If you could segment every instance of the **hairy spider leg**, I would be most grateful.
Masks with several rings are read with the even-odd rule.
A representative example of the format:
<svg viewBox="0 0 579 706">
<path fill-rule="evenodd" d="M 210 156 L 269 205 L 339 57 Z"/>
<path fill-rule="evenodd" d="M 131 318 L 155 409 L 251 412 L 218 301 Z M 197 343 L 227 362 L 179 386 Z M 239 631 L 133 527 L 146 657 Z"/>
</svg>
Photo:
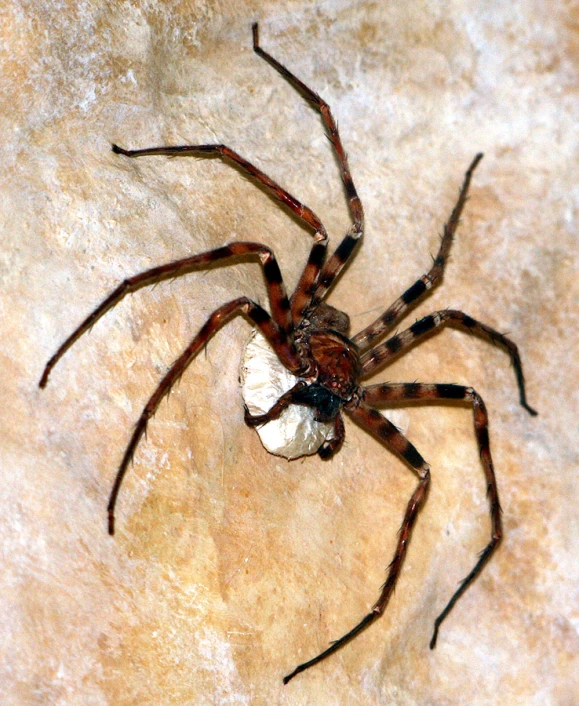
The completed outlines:
<svg viewBox="0 0 579 706">
<path fill-rule="evenodd" d="M 367 377 L 375 372 L 378 368 L 382 367 L 430 334 L 439 332 L 448 324 L 463 330 L 468 333 L 489 339 L 492 343 L 500 345 L 505 348 L 509 355 L 514 368 L 520 395 L 520 405 L 535 417 L 538 413 L 526 403 L 525 384 L 521 359 L 516 344 L 504 335 L 486 325 L 481 323 L 464 313 L 456 310 L 442 310 L 429 315 L 415 322 L 412 326 L 400 333 L 393 336 L 385 342 L 369 350 L 361 357 L 362 369 L 362 376 Z"/>
<path fill-rule="evenodd" d="M 265 246 L 255 243 L 239 242 L 150 269 L 124 280 L 81 324 L 64 342 L 46 364 L 39 385 L 42 389 L 46 386 L 51 370 L 66 351 L 107 312 L 119 303 L 126 295 L 146 286 L 152 285 L 164 280 L 183 276 L 202 266 L 240 256 L 257 255 L 262 266 L 274 321 L 289 336 L 289 357 L 285 357 L 282 361 L 291 371 L 300 369 L 298 356 L 293 343 L 293 327 L 289 303 L 278 264 L 272 251 Z"/>
<path fill-rule="evenodd" d="M 210 338 L 234 315 L 240 313 L 247 317 L 261 332 L 278 355 L 280 360 L 289 359 L 291 354 L 291 346 L 285 332 L 281 330 L 265 310 L 247 297 L 241 297 L 221 306 L 212 313 L 202 328 L 164 376 L 144 408 L 138 420 L 118 470 L 108 504 L 108 533 L 114 535 L 114 514 L 116 501 L 125 473 L 150 419 L 155 413 L 162 399 L 182 375 L 200 350 L 204 347 Z"/>
<path fill-rule="evenodd" d="M 245 411 L 244 420 L 247 426 L 252 427 L 261 426 L 279 418 L 283 411 L 288 407 L 294 403 L 293 397 L 295 393 L 306 388 L 308 384 L 304 381 L 299 381 L 297 384 L 281 396 L 271 408 L 265 413 L 258 415 L 251 415 L 247 407 L 245 407 Z"/>
<path fill-rule="evenodd" d="M 369 613 L 351 630 L 339 639 L 335 641 L 324 651 L 316 657 L 300 665 L 283 679 L 285 685 L 296 675 L 323 660 L 344 646 L 372 624 L 383 614 L 397 582 L 406 554 L 412 531 L 419 511 L 425 502 L 430 482 L 430 468 L 416 449 L 388 419 L 362 401 L 356 408 L 347 410 L 349 415 L 362 427 L 377 437 L 388 448 L 402 457 L 410 466 L 419 478 L 419 482 L 408 503 L 399 534 L 394 557 L 388 568 L 388 575 L 379 597 Z"/>
<path fill-rule="evenodd" d="M 272 196 L 289 208 L 296 216 L 314 229 L 314 242 L 302 278 L 308 273 L 307 277 L 316 277 L 324 260 L 328 236 L 325 228 L 320 220 L 311 209 L 300 202 L 263 172 L 225 145 L 170 146 L 149 148 L 138 150 L 126 150 L 113 144 L 113 151 L 130 157 L 161 155 L 172 157 L 186 155 L 215 156 L 232 161 L 266 188 Z M 298 323 L 301 318 L 293 317 L 294 323 Z M 292 309 L 294 308 L 292 297 Z"/>
<path fill-rule="evenodd" d="M 301 321 L 306 311 L 313 309 L 323 298 L 339 273 L 347 262 L 363 232 L 364 212 L 352 178 L 346 154 L 340 139 L 338 128 L 327 103 L 315 92 L 306 85 L 277 60 L 259 46 L 259 31 L 258 22 L 252 26 L 253 36 L 253 47 L 256 53 L 266 61 L 284 77 L 299 93 L 319 111 L 338 160 L 351 214 L 354 221 L 353 225 L 336 251 L 323 267 L 328 241 L 317 244 L 313 247 L 307 264 L 292 297 L 292 310 L 295 325 Z"/>
<path fill-rule="evenodd" d="M 112 148 L 113 152 L 133 158 L 137 157 L 162 155 L 172 157 L 193 155 L 198 156 L 217 157 L 235 163 L 245 172 L 255 179 L 266 188 L 271 195 L 287 207 L 299 218 L 313 228 L 316 233 L 326 235 L 325 229 L 320 220 L 310 208 L 300 202 L 263 172 L 226 145 L 218 144 L 164 146 L 133 150 L 126 150 L 113 143 Z"/>
<path fill-rule="evenodd" d="M 487 410 L 481 396 L 471 387 L 449 384 L 395 383 L 386 383 L 367 386 L 365 399 L 368 404 L 376 406 L 399 401 L 409 402 L 418 401 L 464 400 L 473 407 L 474 428 L 487 485 L 487 494 L 490 506 L 491 526 L 491 540 L 480 554 L 477 562 L 469 574 L 464 578 L 444 609 L 435 621 L 433 634 L 430 644 L 431 650 L 435 647 L 440 626 L 458 600 L 480 573 L 501 541 L 503 534 L 498 490 L 490 448 Z"/>
<path fill-rule="evenodd" d="M 444 231 L 439 251 L 430 270 L 420 278 L 395 301 L 378 319 L 354 336 L 352 340 L 361 349 L 366 348 L 390 330 L 408 311 L 416 305 L 425 293 L 442 282 L 444 271 L 448 258 L 455 232 L 460 220 L 461 214 L 468 197 L 468 192 L 473 172 L 483 157 L 483 153 L 479 153 L 475 157 L 465 175 L 458 199 L 449 219 L 444 227 Z"/>
</svg>

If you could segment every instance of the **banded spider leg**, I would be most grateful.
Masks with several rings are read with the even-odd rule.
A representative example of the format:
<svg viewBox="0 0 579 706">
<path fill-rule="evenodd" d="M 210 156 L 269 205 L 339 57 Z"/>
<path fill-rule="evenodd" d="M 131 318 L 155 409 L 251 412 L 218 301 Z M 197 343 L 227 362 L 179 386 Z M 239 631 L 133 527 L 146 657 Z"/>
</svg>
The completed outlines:
<svg viewBox="0 0 579 706">
<path fill-rule="evenodd" d="M 324 100 L 273 57 L 259 46 L 259 33 L 258 22 L 252 26 L 253 36 L 253 44 L 255 52 L 277 70 L 320 114 L 338 161 L 351 214 L 354 222 L 338 247 L 320 272 L 326 253 L 327 241 L 313 247 L 307 264 L 292 297 L 292 312 L 295 325 L 301 322 L 307 312 L 313 309 L 324 297 L 351 256 L 357 244 L 363 236 L 364 212 L 352 178 L 346 154 L 340 138 L 337 124 L 333 117 L 330 107 Z"/>
<path fill-rule="evenodd" d="M 127 468 L 152 416 L 163 398 L 183 373 L 199 351 L 220 327 L 236 314 L 242 313 L 261 331 L 286 367 L 297 375 L 303 373 L 304 369 L 295 347 L 289 302 L 275 257 L 270 249 L 256 243 L 233 243 L 233 244 L 151 269 L 125 280 L 70 335 L 46 364 L 39 385 L 41 389 L 45 387 L 52 369 L 65 352 L 107 312 L 122 300 L 126 294 L 166 279 L 179 277 L 199 268 L 221 260 L 230 260 L 239 256 L 258 255 L 266 282 L 272 312 L 271 316 L 260 306 L 246 297 L 239 298 L 220 307 L 215 311 L 179 358 L 175 362 L 161 381 L 142 412 L 125 452 L 117 473 L 108 505 L 109 533 L 114 535 L 114 511 L 117 497 Z"/>
<path fill-rule="evenodd" d="M 439 628 L 458 600 L 480 573 L 502 540 L 502 524 L 498 490 L 490 448 L 487 411 L 483 400 L 473 388 L 451 384 L 383 383 L 363 387 L 363 402 L 345 406 L 345 410 L 357 423 L 380 439 L 385 446 L 402 457 L 419 478 L 419 483 L 408 504 L 401 527 L 394 557 L 388 569 L 387 579 L 373 608 L 357 625 L 314 658 L 300 665 L 284 678 L 285 684 L 298 674 L 328 657 L 353 639 L 378 619 L 385 609 L 399 576 L 417 515 L 426 500 L 430 479 L 429 467 L 414 446 L 384 417 L 374 408 L 394 402 L 437 401 L 451 400 L 468 402 L 472 406 L 476 439 L 486 479 L 491 519 L 491 537 L 472 570 L 462 581 L 435 622 L 430 648 L 436 647 Z M 420 278 L 375 321 L 351 339 L 362 349 L 368 349 L 361 356 L 362 378 L 367 378 L 431 334 L 436 333 L 449 324 L 484 338 L 506 349 L 514 367 L 521 405 L 533 416 L 538 413 L 526 402 L 525 384 L 521 360 L 516 344 L 502 334 L 459 311 L 451 310 L 439 311 L 423 318 L 404 331 L 391 337 L 385 343 L 369 348 L 416 305 L 426 292 L 441 282 L 453 239 L 467 196 L 473 172 L 483 155 L 477 154 L 466 173 L 457 202 L 445 227 L 440 249 L 429 272 Z"/>
<path fill-rule="evenodd" d="M 412 531 L 419 512 L 426 499 L 430 482 L 430 468 L 417 450 L 391 422 L 365 402 L 360 402 L 355 408 L 346 411 L 362 427 L 378 438 L 386 447 L 406 461 L 413 470 L 419 481 L 408 503 L 398 538 L 393 560 L 389 565 L 387 579 L 381 590 L 380 596 L 370 611 L 354 628 L 330 645 L 327 649 L 312 659 L 299 665 L 282 680 L 286 684 L 297 675 L 325 659 L 351 641 L 377 620 L 384 612 L 397 582 L 407 551 Z"/>
<path fill-rule="evenodd" d="M 491 454 L 488 424 L 488 414 L 483 400 L 473 388 L 452 384 L 388 383 L 367 386 L 365 400 L 370 405 L 379 406 L 394 402 L 430 401 L 434 403 L 447 400 L 462 401 L 468 402 L 472 408 L 475 434 L 487 485 L 487 495 L 489 499 L 491 522 L 491 538 L 488 544 L 479 555 L 479 559 L 467 577 L 463 579 L 440 615 L 436 618 L 434 630 L 430 645 L 431 650 L 435 647 L 440 626 L 460 597 L 479 574 L 498 546 L 502 538 L 502 525 L 497 483 Z"/>
</svg>

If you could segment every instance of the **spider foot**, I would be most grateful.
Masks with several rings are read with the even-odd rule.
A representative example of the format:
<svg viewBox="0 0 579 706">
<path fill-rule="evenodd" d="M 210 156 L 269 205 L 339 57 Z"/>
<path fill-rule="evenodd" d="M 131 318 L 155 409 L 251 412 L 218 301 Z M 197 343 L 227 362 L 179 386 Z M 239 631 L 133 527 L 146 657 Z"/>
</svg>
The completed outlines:
<svg viewBox="0 0 579 706">
<path fill-rule="evenodd" d="M 112 143 L 111 150 L 116 154 L 121 154 L 130 156 L 131 152 L 130 151 L 120 147 L 114 143 Z"/>
<path fill-rule="evenodd" d="M 329 459 L 337 453 L 340 449 L 342 445 L 343 439 L 331 438 L 331 439 L 324 441 L 319 448 L 317 452 L 321 459 L 325 460 Z"/>
<path fill-rule="evenodd" d="M 244 420 L 247 426 L 254 428 L 262 425 L 270 421 L 268 414 L 256 415 L 251 415 L 247 407 L 248 406 L 244 406 Z"/>
<path fill-rule="evenodd" d="M 431 640 L 429 644 L 429 647 L 432 651 L 436 646 L 439 628 L 439 624 L 440 623 L 436 622 L 435 623 L 433 634 Z"/>
<path fill-rule="evenodd" d="M 333 436 L 325 440 L 319 448 L 317 454 L 324 460 L 330 459 L 334 455 L 340 450 L 343 444 L 345 436 L 345 430 L 342 417 L 339 413 L 335 418 L 334 423 Z"/>
<path fill-rule="evenodd" d="M 526 401 L 521 401 L 521 404 L 526 411 L 532 416 L 538 416 L 538 412 L 527 404 Z"/>
</svg>

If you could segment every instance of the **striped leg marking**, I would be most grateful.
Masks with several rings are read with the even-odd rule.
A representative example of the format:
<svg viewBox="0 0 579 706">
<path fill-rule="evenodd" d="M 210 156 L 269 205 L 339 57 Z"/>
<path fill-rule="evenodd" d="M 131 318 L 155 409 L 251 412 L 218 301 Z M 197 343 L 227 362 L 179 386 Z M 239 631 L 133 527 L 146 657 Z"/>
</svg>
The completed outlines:
<svg viewBox="0 0 579 706">
<path fill-rule="evenodd" d="M 324 266 L 320 274 L 312 300 L 308 308 L 313 310 L 321 302 L 326 295 L 340 273 L 350 259 L 358 243 L 361 239 L 363 235 L 363 225 L 355 223 L 350 229 L 335 251 Z"/>
<path fill-rule="evenodd" d="M 154 415 L 161 401 L 169 392 L 171 388 L 179 379 L 198 353 L 215 333 L 234 315 L 240 313 L 246 316 L 263 334 L 286 366 L 296 365 L 300 361 L 292 360 L 292 348 L 285 334 L 277 325 L 266 311 L 246 297 L 241 297 L 219 307 L 210 317 L 186 349 L 170 368 L 147 403 L 136 425 L 118 470 L 108 505 L 108 533 L 114 535 L 114 516 L 116 500 L 127 468 L 142 437 L 146 430 L 149 419 Z"/>
<path fill-rule="evenodd" d="M 431 650 L 435 647 L 440 626 L 458 600 L 480 573 L 501 541 L 503 533 L 498 490 L 490 448 L 487 411 L 483 400 L 473 388 L 450 384 L 435 384 L 405 383 L 389 384 L 370 385 L 366 390 L 365 400 L 369 404 L 377 405 L 398 401 L 430 400 L 434 402 L 441 400 L 463 400 L 469 402 L 473 408 L 474 426 L 477 442 L 486 480 L 491 520 L 491 539 L 479 556 L 478 560 L 471 572 L 462 581 L 443 611 L 435 620 L 433 635 L 430 644 Z"/>
<path fill-rule="evenodd" d="M 401 354 L 428 335 L 434 333 L 438 333 L 445 325 L 450 324 L 459 328 L 469 333 L 489 339 L 492 343 L 500 345 L 507 350 L 514 368 L 520 395 L 520 404 L 533 416 L 537 415 L 536 411 L 528 405 L 526 400 L 525 385 L 521 359 L 516 344 L 507 337 L 486 325 L 459 311 L 453 310 L 442 310 L 434 313 L 418 321 L 404 331 L 392 337 L 385 342 L 368 351 L 362 356 L 361 360 L 364 377 L 368 377 L 379 368 L 385 366 L 395 357 Z"/>
<path fill-rule="evenodd" d="M 297 327 L 304 317 L 310 306 L 315 293 L 320 272 L 325 260 L 327 249 L 327 238 L 325 240 L 315 243 L 312 247 L 305 267 L 291 298 L 291 306 L 293 323 Z"/>
<path fill-rule="evenodd" d="M 408 463 L 419 478 L 419 482 L 408 503 L 399 534 L 396 548 L 393 559 L 388 568 L 388 575 L 379 597 L 372 609 L 353 629 L 336 641 L 332 643 L 330 647 L 313 659 L 300 665 L 282 681 L 286 684 L 296 675 L 323 660 L 344 646 L 372 624 L 383 614 L 394 589 L 402 567 L 416 518 L 426 499 L 430 481 L 430 471 L 428 465 L 413 445 L 399 432 L 397 428 L 377 411 L 363 402 L 353 410 L 347 411 L 358 424 L 378 438 L 388 448 L 400 456 Z"/>
<path fill-rule="evenodd" d="M 153 268 L 126 279 L 94 310 L 66 340 L 46 364 L 39 385 L 42 389 L 46 386 L 50 372 L 65 352 L 107 312 L 119 303 L 127 294 L 132 293 L 143 287 L 153 285 L 161 281 L 179 277 L 215 262 L 241 256 L 258 256 L 262 266 L 268 292 L 273 318 L 277 325 L 293 340 L 293 327 L 291 317 L 290 306 L 277 261 L 272 251 L 259 243 L 239 242 L 177 261 Z M 295 361 L 295 353 L 291 356 Z"/>
<path fill-rule="evenodd" d="M 292 85 L 320 114 L 337 157 L 344 186 L 354 224 L 335 253 L 324 267 L 318 283 L 318 279 L 325 255 L 327 243 L 320 244 L 316 252 L 312 253 L 292 298 L 292 308 L 294 315 L 294 323 L 298 325 L 306 311 L 314 306 L 313 296 L 315 292 L 315 301 L 319 303 L 345 264 L 362 234 L 364 217 L 363 208 L 352 178 L 346 154 L 339 135 L 337 124 L 328 105 L 322 98 L 299 79 L 277 60 L 259 46 L 259 28 L 257 22 L 252 26 L 253 36 L 253 47 L 255 52 L 266 61 Z"/>
<path fill-rule="evenodd" d="M 484 155 L 480 152 L 474 159 L 466 173 L 457 202 L 445 227 L 439 251 L 429 272 L 421 277 L 376 320 L 353 338 L 353 342 L 361 348 L 366 348 L 386 333 L 407 313 L 409 309 L 415 306 L 426 292 L 441 283 L 455 232 L 459 222 L 466 200 L 473 172 Z"/>
</svg>

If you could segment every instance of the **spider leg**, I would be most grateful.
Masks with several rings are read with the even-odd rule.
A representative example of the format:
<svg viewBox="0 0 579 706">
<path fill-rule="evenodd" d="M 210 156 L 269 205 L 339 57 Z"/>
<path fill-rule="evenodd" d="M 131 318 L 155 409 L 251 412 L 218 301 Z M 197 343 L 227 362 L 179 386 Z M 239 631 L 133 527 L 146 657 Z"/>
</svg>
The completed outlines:
<svg viewBox="0 0 579 706">
<path fill-rule="evenodd" d="M 295 395 L 307 387 L 307 383 L 300 381 L 291 389 L 279 398 L 276 402 L 266 413 L 259 415 L 251 415 L 246 406 L 245 411 L 245 423 L 250 427 L 260 426 L 278 418 L 285 409 L 292 404 L 304 404 L 295 400 Z M 339 451 L 343 443 L 345 436 L 345 430 L 342 416 L 338 413 L 334 420 L 333 436 L 323 442 L 317 452 L 322 459 L 329 459 Z"/>
<path fill-rule="evenodd" d="M 303 381 L 299 381 L 295 386 L 281 396 L 271 408 L 266 413 L 258 415 L 251 415 L 247 407 L 245 407 L 245 412 L 244 420 L 248 427 L 255 427 L 263 425 L 278 418 L 285 409 L 293 403 L 293 399 L 294 393 L 305 388 L 308 384 Z"/>
<path fill-rule="evenodd" d="M 107 312 L 115 306 L 128 294 L 134 292 L 143 287 L 155 284 L 163 280 L 182 276 L 191 272 L 195 269 L 215 262 L 240 256 L 255 255 L 259 257 L 262 266 L 270 301 L 273 319 L 280 328 L 287 332 L 288 336 L 293 340 L 293 327 L 289 303 L 278 264 L 273 252 L 267 247 L 257 243 L 239 242 L 150 269 L 124 280 L 75 330 L 59 348 L 46 365 L 39 384 L 42 389 L 46 386 L 51 370 L 66 351 Z M 297 363 L 297 354 L 292 346 L 291 365 L 294 370 Z"/>
<path fill-rule="evenodd" d="M 334 421 L 333 436 L 323 442 L 317 452 L 320 457 L 325 460 L 329 459 L 339 451 L 343 444 L 345 437 L 345 429 L 343 419 L 340 413 L 338 413 Z"/>
<path fill-rule="evenodd" d="M 388 568 L 388 575 L 379 597 L 372 609 L 355 627 L 339 639 L 335 641 L 324 651 L 316 657 L 300 665 L 282 680 L 286 684 L 296 675 L 323 660 L 344 646 L 378 619 L 384 612 L 395 586 L 404 561 L 413 527 L 419 511 L 425 502 L 430 482 L 430 471 L 428 465 L 416 449 L 388 419 L 362 401 L 356 408 L 347 411 L 358 424 L 378 438 L 388 448 L 402 457 L 411 467 L 419 478 L 419 482 L 408 503 L 399 534 L 394 557 Z"/>
<path fill-rule="evenodd" d="M 491 539 L 479 556 L 478 560 L 471 572 L 461 582 L 459 587 L 452 596 L 445 608 L 435 621 L 433 634 L 430 644 L 431 650 L 435 647 L 440 626 L 458 600 L 480 573 L 501 541 L 503 535 L 498 490 L 490 448 L 487 411 L 483 400 L 473 388 L 452 384 L 390 383 L 371 385 L 365 389 L 365 400 L 368 404 L 377 405 L 402 400 L 406 401 L 423 400 L 436 402 L 440 400 L 463 400 L 469 402 L 473 410 L 475 433 L 487 484 L 487 495 L 489 499 L 491 522 Z"/>
<path fill-rule="evenodd" d="M 311 209 L 299 201 L 258 168 L 227 146 L 221 144 L 162 146 L 136 150 L 126 150 L 113 143 L 112 151 L 117 154 L 121 154 L 132 158 L 144 156 L 162 155 L 171 157 L 192 155 L 197 156 L 218 157 L 238 165 L 245 173 L 254 178 L 275 198 L 290 209 L 298 218 L 314 229 L 318 241 L 327 240 L 327 234 L 321 221 Z"/>
<path fill-rule="evenodd" d="M 272 196 L 286 206 L 299 218 L 314 229 L 314 242 L 304 272 L 296 290 L 311 289 L 317 278 L 320 268 L 324 261 L 328 237 L 324 226 L 311 209 L 300 202 L 263 172 L 225 145 L 170 146 L 164 147 L 156 147 L 138 150 L 126 150 L 113 144 L 113 152 L 130 157 L 161 155 L 172 157 L 181 155 L 216 156 L 233 162 L 264 186 Z M 296 324 L 302 319 L 294 313 L 293 319 Z M 292 297 L 292 309 L 296 308 Z"/>
<path fill-rule="evenodd" d="M 366 348 L 392 328 L 410 309 L 414 307 L 427 291 L 441 283 L 448 258 L 454 235 L 460 219 L 462 211 L 467 199 L 468 190 L 473 172 L 484 155 L 480 153 L 475 156 L 465 175 L 457 202 L 445 227 L 439 251 L 429 272 L 422 276 L 375 321 L 352 338 L 353 342 L 361 348 Z"/>
<path fill-rule="evenodd" d="M 145 406 L 138 420 L 119 467 L 108 504 L 108 533 L 114 535 L 114 516 L 116 500 L 127 468 L 146 429 L 149 420 L 155 413 L 163 397 L 167 395 L 172 387 L 180 378 L 197 354 L 214 334 L 235 314 L 242 313 L 256 326 L 257 326 L 281 359 L 290 357 L 291 347 L 285 332 L 281 330 L 264 309 L 246 297 L 241 297 L 223 305 L 213 312 L 199 332 L 167 372 Z"/>
<path fill-rule="evenodd" d="M 419 320 L 406 330 L 393 336 L 383 343 L 369 350 L 361 357 L 362 373 L 363 377 L 367 377 L 415 344 L 431 333 L 438 333 L 445 325 L 450 324 L 459 328 L 469 333 L 489 339 L 492 343 L 501 345 L 507 350 L 514 368 L 520 395 L 520 404 L 533 416 L 537 415 L 536 411 L 526 403 L 525 383 L 520 355 L 516 344 L 504 335 L 470 317 L 462 312 L 454 310 L 444 310 L 433 313 Z"/>
<path fill-rule="evenodd" d="M 277 60 L 259 46 L 259 28 L 257 22 L 252 26 L 254 51 L 283 76 L 320 114 L 337 157 L 351 213 L 354 223 L 338 248 L 320 272 L 324 260 L 327 243 L 319 244 L 313 248 L 307 265 L 292 297 L 292 308 L 295 324 L 300 322 L 306 310 L 315 307 L 315 303 L 321 300 L 349 258 L 363 232 L 364 212 L 352 178 L 346 154 L 340 139 L 338 128 L 327 103 L 315 92 L 306 85 Z"/>
</svg>

